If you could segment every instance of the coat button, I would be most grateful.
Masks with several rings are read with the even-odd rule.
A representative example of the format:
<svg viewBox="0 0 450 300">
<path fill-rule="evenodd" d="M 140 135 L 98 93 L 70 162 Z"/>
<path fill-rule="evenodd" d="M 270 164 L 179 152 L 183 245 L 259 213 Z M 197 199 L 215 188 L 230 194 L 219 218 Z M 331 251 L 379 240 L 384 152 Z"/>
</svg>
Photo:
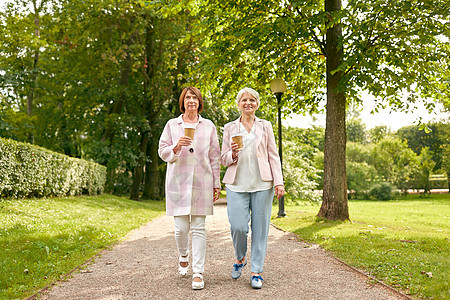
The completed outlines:
<svg viewBox="0 0 450 300">
<path fill-rule="evenodd" d="M 190 153 L 193 153 L 194 151 L 193 147 L 192 149 L 191 147 L 189 150 Z"/>
</svg>

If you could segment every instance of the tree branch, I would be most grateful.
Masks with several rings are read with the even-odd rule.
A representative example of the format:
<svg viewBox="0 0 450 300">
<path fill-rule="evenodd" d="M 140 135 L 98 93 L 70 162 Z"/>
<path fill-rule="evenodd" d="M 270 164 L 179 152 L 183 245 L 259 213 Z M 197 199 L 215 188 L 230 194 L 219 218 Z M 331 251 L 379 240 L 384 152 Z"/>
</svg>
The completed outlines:
<svg viewBox="0 0 450 300">
<path fill-rule="evenodd" d="M 365 53 L 375 42 L 379 37 L 379 35 L 375 36 L 372 41 L 371 39 L 374 31 L 374 29 L 373 25 L 369 33 L 366 44 L 363 49 L 361 53 Z M 348 75 L 348 74 L 360 63 L 355 61 L 344 73 L 344 76 Z M 381 12 L 378 12 L 375 17 L 375 20 L 377 20 Z"/>
<path fill-rule="evenodd" d="M 314 30 L 315 29 L 310 26 L 309 25 L 309 29 L 312 34 L 313 39 L 314 41 L 319 47 L 323 55 L 326 56 L 326 54 L 325 43 L 319 39 Z M 306 23 L 308 22 L 306 18 L 302 13 L 299 8 L 300 7 L 296 7 L 296 10 L 297 12 Z"/>
</svg>

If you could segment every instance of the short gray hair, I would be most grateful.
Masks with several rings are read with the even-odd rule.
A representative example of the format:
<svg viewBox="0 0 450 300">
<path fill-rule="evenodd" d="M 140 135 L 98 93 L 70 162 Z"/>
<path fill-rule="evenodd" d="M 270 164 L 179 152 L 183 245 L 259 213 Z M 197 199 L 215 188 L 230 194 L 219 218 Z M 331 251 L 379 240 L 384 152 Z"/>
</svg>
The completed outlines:
<svg viewBox="0 0 450 300">
<path fill-rule="evenodd" d="M 257 103 L 258 107 L 260 106 L 260 98 L 259 93 L 255 90 L 251 88 L 246 87 L 242 89 L 238 92 L 238 93 L 236 97 L 236 102 L 238 106 L 243 94 L 246 93 L 254 97 Z"/>
</svg>

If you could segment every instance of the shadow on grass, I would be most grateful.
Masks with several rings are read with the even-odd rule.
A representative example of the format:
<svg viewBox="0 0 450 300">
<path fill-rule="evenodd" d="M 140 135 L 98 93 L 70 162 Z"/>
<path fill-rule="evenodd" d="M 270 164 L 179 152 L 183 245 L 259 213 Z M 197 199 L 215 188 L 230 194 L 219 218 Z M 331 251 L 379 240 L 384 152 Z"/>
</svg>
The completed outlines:
<svg viewBox="0 0 450 300">
<path fill-rule="evenodd" d="M 294 233 L 303 239 L 310 241 L 315 240 L 318 236 L 319 233 L 324 230 L 336 227 L 348 221 L 332 221 L 325 218 L 323 218 L 315 216 L 313 222 L 309 224 L 310 225 L 304 227 L 300 227 L 294 230 L 293 233 Z"/>
<path fill-rule="evenodd" d="M 142 199 L 139 201 L 131 200 L 127 197 L 120 197 L 108 194 L 103 194 L 98 196 L 77 196 L 65 198 L 54 198 L 54 200 L 62 203 L 70 201 L 71 203 L 78 204 L 88 207 L 93 207 L 97 209 L 107 208 L 105 209 L 117 208 L 121 209 L 122 208 L 130 209 L 130 207 L 135 208 L 140 208 L 152 210 L 160 212 L 165 210 L 165 200 L 158 201 L 156 200 Z"/>
<path fill-rule="evenodd" d="M 0 298 L 13 299 L 20 298 L 35 287 L 44 286 L 58 278 L 83 262 L 87 258 L 112 245 L 133 228 L 130 224 L 147 222 L 151 218 L 165 210 L 164 201 L 144 201 L 138 202 L 119 197 L 108 195 L 92 197 L 83 196 L 62 198 L 19 200 L 19 205 L 11 205 L 7 203 L 1 207 L 0 216 L 5 216 L 3 229 L 0 233 L 0 285 Z M 134 220 L 127 220 L 125 214 Z M 156 214 L 148 214 L 151 210 Z"/>
</svg>

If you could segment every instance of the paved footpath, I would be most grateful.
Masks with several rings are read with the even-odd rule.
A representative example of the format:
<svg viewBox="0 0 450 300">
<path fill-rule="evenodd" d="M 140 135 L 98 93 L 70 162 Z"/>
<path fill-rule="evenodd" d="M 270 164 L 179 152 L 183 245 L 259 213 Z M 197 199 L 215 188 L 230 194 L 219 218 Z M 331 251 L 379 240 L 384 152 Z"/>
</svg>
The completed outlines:
<svg viewBox="0 0 450 300">
<path fill-rule="evenodd" d="M 207 217 L 207 253 L 205 271 L 205 290 L 195 291 L 191 290 L 191 277 L 181 278 L 177 272 L 177 254 L 173 231 L 173 218 L 166 216 L 159 217 L 129 234 L 125 241 L 106 251 L 91 264 L 73 274 L 71 278 L 57 284 L 47 291 L 39 295 L 37 299 L 196 299 L 359 299 L 403 299 L 404 297 L 378 284 L 372 284 L 368 278 L 336 260 L 317 246 L 311 246 L 297 240 L 294 235 L 271 227 L 269 238 L 268 252 L 266 257 L 263 289 L 253 290 L 250 285 L 250 268 L 248 264 L 244 269 L 242 276 L 237 280 L 231 279 L 230 274 L 234 258 L 225 203 L 215 205 L 215 214 Z"/>
</svg>

